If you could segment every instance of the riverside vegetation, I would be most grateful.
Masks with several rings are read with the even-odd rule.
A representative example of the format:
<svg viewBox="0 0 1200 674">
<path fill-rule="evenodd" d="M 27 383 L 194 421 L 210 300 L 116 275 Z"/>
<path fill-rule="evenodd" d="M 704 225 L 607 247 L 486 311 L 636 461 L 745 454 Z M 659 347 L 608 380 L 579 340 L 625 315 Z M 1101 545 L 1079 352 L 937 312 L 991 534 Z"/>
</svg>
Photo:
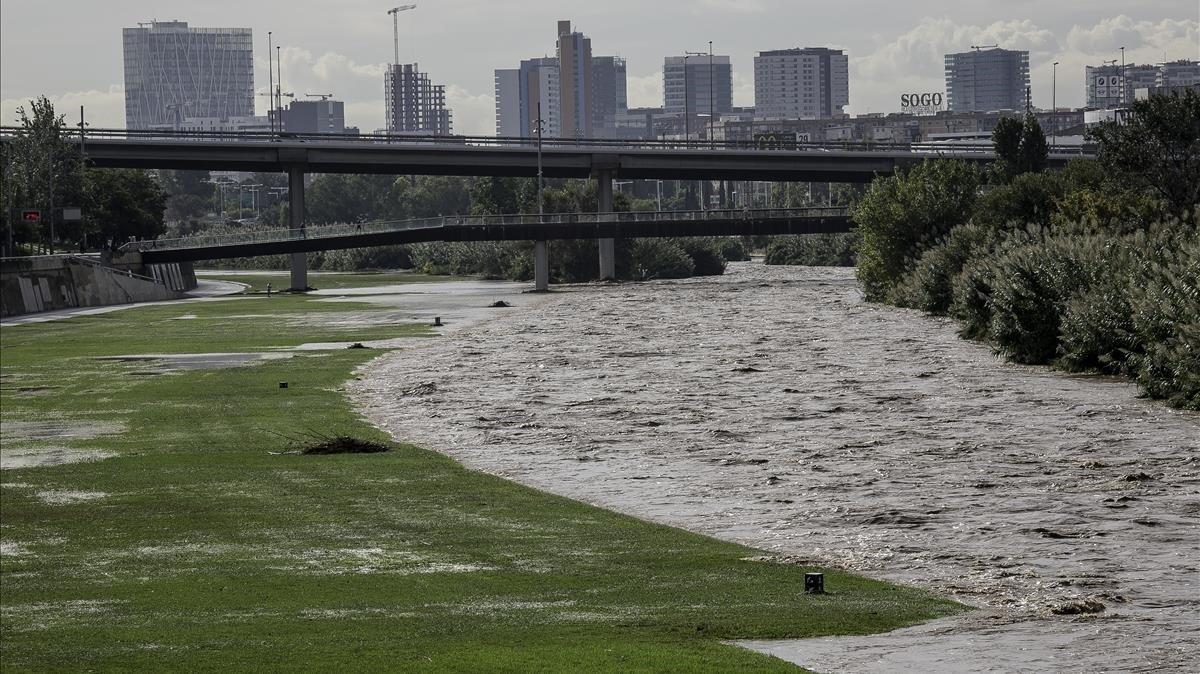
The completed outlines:
<svg viewBox="0 0 1200 674">
<path fill-rule="evenodd" d="M 804 566 L 771 561 L 758 551 L 626 517 L 470 470 L 437 453 L 397 443 L 356 415 L 339 387 L 380 349 L 291 350 L 302 343 L 437 337 L 373 304 L 323 301 L 305 296 L 258 297 L 164 305 L 3 329 L 0 387 L 4 429 L 4 478 L 0 488 L 0 609 L 4 618 L 0 654 L 6 672 L 76 669 L 176 671 L 330 669 L 449 671 L 796 671 L 784 662 L 723 643 L 727 639 L 874 633 L 963 610 L 957 604 L 922 593 L 824 568 L 829 595 L 802 594 Z M 386 445 L 387 453 L 296 456 L 297 438 L 347 436 Z M 267 358 L 239 368 L 219 361 L 240 354 Z M 40 465 L 9 463 L 28 456 L 48 459 Z M 48 465 L 70 455 L 81 462 Z"/>
<path fill-rule="evenodd" d="M 985 172 L 959 161 L 930 160 L 898 175 L 877 179 L 853 211 L 859 234 L 857 275 L 869 300 L 955 317 L 964 337 L 986 341 L 1007 358 L 1019 363 L 1048 364 L 1070 371 L 1098 372 L 1135 378 L 1145 393 L 1190 410 L 1200 407 L 1200 97 L 1191 91 L 1181 96 L 1157 96 L 1135 102 L 1125 124 L 1105 123 L 1089 134 L 1100 150 L 1097 160 L 1074 160 L 1062 171 L 1047 173 L 1045 136 L 1032 118 L 1003 120 L 994 135 L 999 160 Z"/>
</svg>

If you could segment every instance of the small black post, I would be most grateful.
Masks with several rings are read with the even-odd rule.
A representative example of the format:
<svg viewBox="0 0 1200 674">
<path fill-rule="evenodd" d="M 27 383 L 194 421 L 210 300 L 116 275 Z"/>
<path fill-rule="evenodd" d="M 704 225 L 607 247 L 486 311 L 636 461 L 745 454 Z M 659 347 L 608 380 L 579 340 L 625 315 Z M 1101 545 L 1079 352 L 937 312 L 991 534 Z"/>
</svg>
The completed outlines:
<svg viewBox="0 0 1200 674">
<path fill-rule="evenodd" d="M 804 578 L 804 592 L 807 594 L 824 594 L 824 582 L 823 573 L 816 573 L 806 572 Z"/>
</svg>

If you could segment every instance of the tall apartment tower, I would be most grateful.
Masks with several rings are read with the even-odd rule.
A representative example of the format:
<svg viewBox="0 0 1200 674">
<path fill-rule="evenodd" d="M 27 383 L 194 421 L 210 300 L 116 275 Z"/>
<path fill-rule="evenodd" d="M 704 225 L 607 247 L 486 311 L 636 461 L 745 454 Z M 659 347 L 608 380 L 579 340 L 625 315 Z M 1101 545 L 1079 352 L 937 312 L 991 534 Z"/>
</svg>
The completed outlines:
<svg viewBox="0 0 1200 674">
<path fill-rule="evenodd" d="M 536 124 L 540 107 L 544 138 L 558 138 L 561 134 L 561 116 L 559 108 L 559 60 L 555 58 L 536 58 L 522 61 L 518 69 L 496 69 L 495 74 L 496 121 L 497 136 L 530 138 L 536 136 Z"/>
<path fill-rule="evenodd" d="M 676 57 L 665 57 L 663 69 L 664 99 L 664 113 L 669 114 L 683 114 L 686 109 L 690 115 L 710 113 L 710 92 L 712 100 L 712 108 L 715 114 L 729 113 L 732 109 L 732 72 L 729 55 L 713 55 L 710 69 L 709 56 Z"/>
<path fill-rule="evenodd" d="M 559 63 L 559 80 L 561 125 L 560 135 L 565 138 L 589 138 L 593 136 L 592 114 L 593 76 L 591 40 L 581 33 L 572 31 L 570 21 L 564 20 L 558 22 L 557 54 Z"/>
<path fill-rule="evenodd" d="M 248 28 L 194 28 L 182 21 L 155 21 L 123 30 L 123 43 L 126 127 L 130 129 L 147 129 L 157 125 L 176 124 L 187 118 L 226 118 L 254 116 L 253 48 L 252 31 Z"/>
<path fill-rule="evenodd" d="M 385 113 L 388 133 L 431 135 L 450 135 L 452 130 L 451 112 L 445 105 L 445 86 L 431 84 L 428 74 L 419 71 L 417 64 L 392 64 L 385 75 Z"/>
<path fill-rule="evenodd" d="M 945 78 L 948 108 L 954 112 L 962 112 L 1008 110 L 1024 110 L 1027 104 L 1032 104 L 1027 99 L 1030 81 L 1029 70 L 1029 52 L 996 48 L 988 48 L 959 53 L 946 54 L 944 58 Z"/>
<path fill-rule="evenodd" d="M 592 61 L 592 120 L 593 132 L 597 137 L 606 138 L 617 137 L 617 118 L 628 111 L 626 64 L 625 58 L 612 56 L 593 56 Z"/>
<path fill-rule="evenodd" d="M 760 52 L 755 58 L 755 116 L 761 119 L 810 119 L 829 118 L 843 113 L 843 107 L 849 104 L 848 70 L 848 57 L 843 51 L 825 48 L 795 48 Z M 705 61 L 704 57 L 694 57 L 690 60 Z"/>
</svg>

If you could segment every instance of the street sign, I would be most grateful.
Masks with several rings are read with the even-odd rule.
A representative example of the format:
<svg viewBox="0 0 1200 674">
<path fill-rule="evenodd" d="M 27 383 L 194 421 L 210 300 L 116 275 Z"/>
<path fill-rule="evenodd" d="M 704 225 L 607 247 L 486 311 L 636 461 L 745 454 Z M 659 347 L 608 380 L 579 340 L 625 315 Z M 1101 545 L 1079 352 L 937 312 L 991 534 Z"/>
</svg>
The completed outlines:
<svg viewBox="0 0 1200 674">
<path fill-rule="evenodd" d="M 80 207 L 65 207 L 61 210 L 62 216 L 62 220 L 65 222 L 77 222 L 82 220 L 82 212 Z"/>
<path fill-rule="evenodd" d="M 34 209 L 22 209 L 20 216 L 22 222 L 33 224 L 39 223 L 41 220 L 41 214 L 40 210 Z"/>
</svg>

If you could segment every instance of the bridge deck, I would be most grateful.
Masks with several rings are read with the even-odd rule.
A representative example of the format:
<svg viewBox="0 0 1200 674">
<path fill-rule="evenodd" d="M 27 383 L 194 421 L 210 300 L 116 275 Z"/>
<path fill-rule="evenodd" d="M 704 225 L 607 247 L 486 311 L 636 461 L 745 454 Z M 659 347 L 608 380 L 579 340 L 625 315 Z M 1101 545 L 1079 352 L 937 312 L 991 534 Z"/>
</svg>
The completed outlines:
<svg viewBox="0 0 1200 674">
<path fill-rule="evenodd" d="M 103 168 L 154 168 L 283 172 L 296 167 L 306 173 L 372 173 L 406 175 L 536 176 L 539 150 L 531 139 L 484 137 L 337 136 L 325 135 L 139 132 L 118 130 L 88 130 L 85 143 L 89 164 Z M 992 145 L 843 143 L 799 144 L 789 148 L 766 148 L 735 141 L 627 141 L 546 139 L 540 154 L 545 177 L 584 178 L 606 172 L 625 178 L 694 180 L 698 179 L 863 182 L 937 155 L 981 163 L 993 160 Z M 1050 158 L 1051 165 L 1061 165 L 1085 150 L 1060 148 Z M 0 142 L 11 140 L 15 129 L 0 127 Z"/>
<path fill-rule="evenodd" d="M 140 251 L 145 264 L 306 252 L 437 241 L 488 241 L 740 235 L 768 235 L 849 232 L 853 226 L 846 210 L 839 208 L 804 208 L 800 209 L 781 209 L 551 214 L 544 215 L 458 216 L 418 220 L 315 226 L 302 229 L 282 229 L 129 243 L 122 247 L 123 251 Z"/>
</svg>

